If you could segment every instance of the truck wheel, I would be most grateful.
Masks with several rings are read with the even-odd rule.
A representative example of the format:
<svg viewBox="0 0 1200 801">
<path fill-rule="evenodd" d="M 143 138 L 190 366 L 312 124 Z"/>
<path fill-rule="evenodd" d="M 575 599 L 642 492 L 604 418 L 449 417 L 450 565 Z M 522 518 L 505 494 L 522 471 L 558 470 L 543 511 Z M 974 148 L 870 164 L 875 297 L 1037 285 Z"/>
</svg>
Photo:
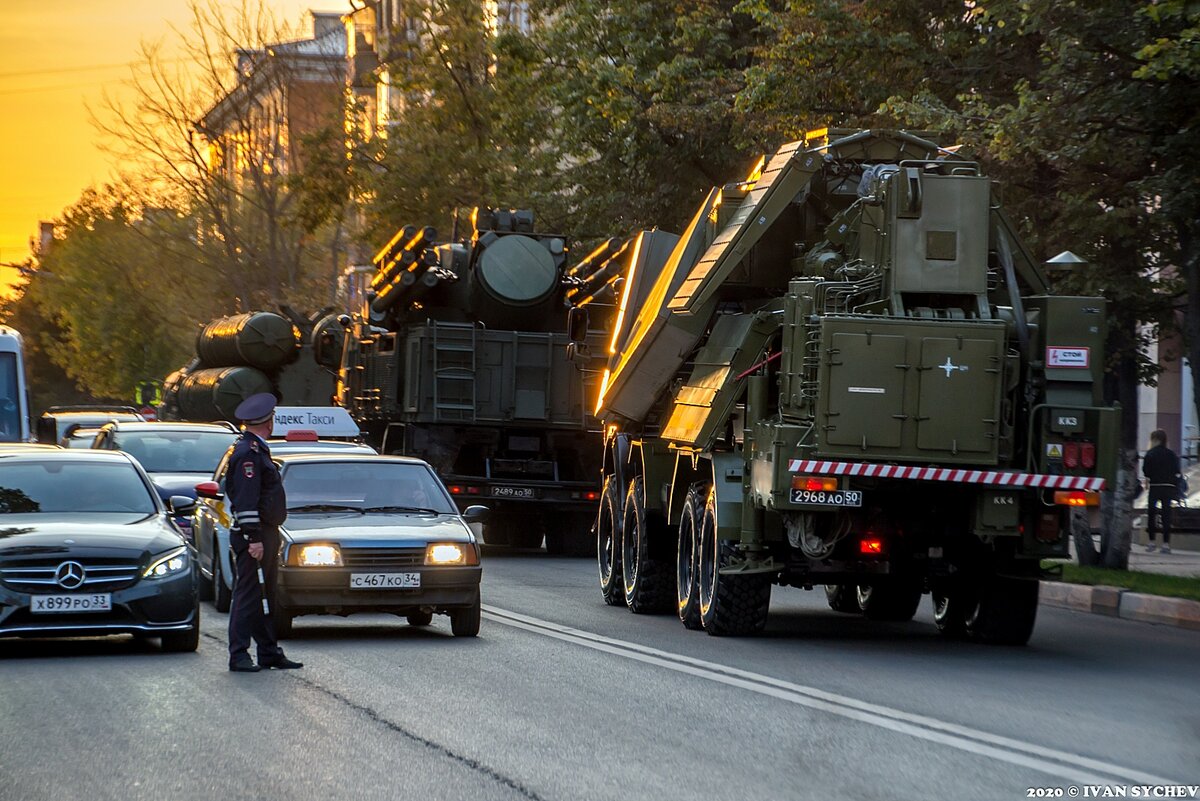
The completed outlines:
<svg viewBox="0 0 1200 801">
<path fill-rule="evenodd" d="M 857 601 L 865 617 L 871 620 L 882 621 L 902 622 L 911 620 L 917 611 L 922 595 L 921 585 L 913 582 L 899 582 L 872 586 L 859 585 L 856 592 Z"/>
<path fill-rule="evenodd" d="M 640 476 L 631 481 L 625 500 L 622 527 L 622 570 L 625 601 L 631 611 L 638 614 L 664 613 L 671 609 L 671 573 L 669 563 L 658 556 L 666 532 L 665 526 L 645 509 L 644 477 Z"/>
<path fill-rule="evenodd" d="M 859 614 L 863 611 L 859 603 L 856 587 L 852 585 L 825 585 L 825 591 L 828 605 L 833 611 L 851 614 Z"/>
<path fill-rule="evenodd" d="M 992 575 L 985 579 L 980 586 L 978 603 L 965 621 L 967 633 L 976 641 L 1002 645 L 1025 645 L 1030 637 L 1035 623 L 1038 601 L 1039 582 L 1035 579 Z"/>
<path fill-rule="evenodd" d="M 621 513 L 622 503 L 613 476 L 608 476 L 605 480 L 602 492 L 597 527 L 597 560 L 602 594 L 606 603 L 613 606 L 624 605 L 625 601 L 621 560 Z"/>
<path fill-rule="evenodd" d="M 214 560 L 212 586 L 214 608 L 220 613 L 229 613 L 232 597 L 232 590 L 226 585 L 223 573 L 221 558 L 217 540 L 214 537 L 213 546 Z"/>
<path fill-rule="evenodd" d="M 701 545 L 698 562 L 701 620 L 706 633 L 716 636 L 741 636 L 759 633 L 765 626 L 769 609 L 771 583 L 770 574 L 730 575 L 720 573 L 720 568 L 732 562 L 736 554 L 732 541 L 717 539 L 715 493 L 710 490 L 706 501 L 699 541 Z"/>
<path fill-rule="evenodd" d="M 676 596 L 678 616 L 685 627 L 692 630 L 698 630 L 704 627 L 701 621 L 697 564 L 698 536 L 701 529 L 704 510 L 704 496 L 699 488 L 693 488 L 687 493 L 679 526 L 676 556 Z"/>
<path fill-rule="evenodd" d="M 934 589 L 931 593 L 934 611 L 934 621 L 939 633 L 950 638 L 963 638 L 966 634 L 966 621 L 976 605 L 976 601 L 965 588 L 950 588 Z"/>
</svg>

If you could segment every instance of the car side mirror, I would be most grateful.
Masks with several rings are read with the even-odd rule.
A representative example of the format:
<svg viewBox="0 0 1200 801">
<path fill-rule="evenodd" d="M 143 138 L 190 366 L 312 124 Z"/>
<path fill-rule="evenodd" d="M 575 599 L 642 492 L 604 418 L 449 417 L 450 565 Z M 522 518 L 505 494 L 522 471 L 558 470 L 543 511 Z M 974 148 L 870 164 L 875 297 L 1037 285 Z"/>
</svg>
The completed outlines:
<svg viewBox="0 0 1200 801">
<path fill-rule="evenodd" d="M 194 510 L 196 506 L 195 500 L 188 496 L 178 495 L 174 495 L 169 497 L 168 506 L 169 510 L 175 515 L 190 515 Z"/>
<path fill-rule="evenodd" d="M 463 511 L 462 516 L 465 522 L 470 523 L 481 523 L 486 521 L 490 511 L 488 507 L 481 505 L 470 505 Z"/>
<path fill-rule="evenodd" d="M 199 497 L 220 500 L 224 497 L 220 491 L 220 487 L 218 483 L 213 481 L 208 481 L 195 485 L 195 489 Z"/>
</svg>

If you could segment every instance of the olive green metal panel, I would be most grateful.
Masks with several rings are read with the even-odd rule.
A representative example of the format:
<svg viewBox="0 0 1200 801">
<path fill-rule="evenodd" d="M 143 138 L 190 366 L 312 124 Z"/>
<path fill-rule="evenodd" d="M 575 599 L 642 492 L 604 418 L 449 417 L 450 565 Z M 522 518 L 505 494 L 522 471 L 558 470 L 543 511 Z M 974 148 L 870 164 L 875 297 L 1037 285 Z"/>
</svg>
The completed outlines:
<svg viewBox="0 0 1200 801">
<path fill-rule="evenodd" d="M 994 456 L 997 447 L 1002 348 L 1003 340 L 998 336 L 989 339 L 960 337 L 927 337 L 921 340 L 920 383 L 916 422 L 918 449 L 930 451 L 948 451 L 954 454 L 967 452 Z"/>
<path fill-rule="evenodd" d="M 823 162 L 819 153 L 803 151 L 804 142 L 793 142 L 784 146 L 771 158 L 758 181 L 744 199 L 737 211 L 697 263 L 670 302 L 669 309 L 684 314 L 693 314 L 706 303 L 768 229 L 782 211 L 821 169 Z"/>
<path fill-rule="evenodd" d="M 1004 377 L 1003 348 L 1006 327 L 1000 321 L 961 321 L 830 315 L 820 319 L 820 359 L 815 388 L 819 392 L 816 443 L 808 458 L 847 458 L 991 465 L 997 463 L 1000 389 Z"/>
<path fill-rule="evenodd" d="M 832 444 L 860 447 L 873 446 L 895 448 L 900 447 L 903 426 L 904 388 L 907 366 L 907 340 L 904 336 L 841 332 L 830 336 L 830 348 L 824 352 L 830 381 L 821 398 L 821 415 L 825 422 L 826 440 Z"/>
<path fill-rule="evenodd" d="M 670 416 L 662 431 L 662 438 L 693 448 L 708 448 L 719 434 L 724 431 L 734 404 L 739 400 L 744 380 L 737 377 L 753 366 L 762 353 L 766 341 L 777 325 L 757 315 L 724 315 L 717 319 L 704 347 L 697 353 L 691 377 L 677 394 Z"/>
<path fill-rule="evenodd" d="M 892 221 L 891 259 L 895 292 L 906 293 L 984 294 L 987 289 L 987 260 L 990 186 L 988 179 L 979 176 L 963 175 L 940 176 L 921 172 L 914 167 L 897 173 L 890 179 L 894 182 L 916 181 L 919 186 L 919 216 L 910 219 L 898 217 Z M 895 191 L 888 193 L 891 203 L 900 203 L 905 193 Z"/>
</svg>

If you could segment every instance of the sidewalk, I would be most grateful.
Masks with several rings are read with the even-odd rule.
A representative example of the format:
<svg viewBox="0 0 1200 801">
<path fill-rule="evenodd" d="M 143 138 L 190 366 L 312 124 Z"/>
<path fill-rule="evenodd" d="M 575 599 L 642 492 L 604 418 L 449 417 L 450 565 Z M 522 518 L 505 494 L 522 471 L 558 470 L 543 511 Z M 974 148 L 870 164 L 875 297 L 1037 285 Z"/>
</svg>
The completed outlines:
<svg viewBox="0 0 1200 801">
<path fill-rule="evenodd" d="M 1039 595 L 1041 604 L 1132 620 L 1176 626 L 1200 631 L 1200 602 L 1139 593 L 1116 587 L 1092 586 L 1042 580 Z M 1135 544 L 1130 554 L 1129 570 L 1166 575 L 1200 578 L 1200 552 L 1173 550 L 1169 555 L 1159 552 L 1147 553 L 1142 545 Z M 1072 561 L 1074 561 L 1074 549 L 1072 545 Z"/>
</svg>

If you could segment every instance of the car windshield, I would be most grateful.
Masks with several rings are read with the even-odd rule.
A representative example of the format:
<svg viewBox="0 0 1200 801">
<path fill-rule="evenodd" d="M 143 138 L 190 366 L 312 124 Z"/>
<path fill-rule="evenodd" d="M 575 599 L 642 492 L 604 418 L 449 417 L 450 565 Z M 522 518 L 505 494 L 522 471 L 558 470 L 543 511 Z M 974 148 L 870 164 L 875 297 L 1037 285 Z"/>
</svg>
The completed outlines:
<svg viewBox="0 0 1200 801">
<path fill-rule="evenodd" d="M 153 514 L 157 509 L 155 498 L 133 465 L 119 461 L 67 461 L 55 459 L 42 461 L 26 460 L 0 462 L 0 514 L 77 512 L 82 513 L 99 513 L 104 512 Z"/>
<path fill-rule="evenodd" d="M 456 509 L 438 480 L 425 465 L 364 459 L 360 461 L 301 463 L 287 465 L 282 476 L 289 510 L 297 510 L 307 507 L 312 511 L 325 511 L 321 507 L 346 507 L 371 511 L 427 510 L 438 513 L 454 513 Z"/>
<path fill-rule="evenodd" d="M 190 472 L 211 474 L 228 448 L 234 443 L 238 435 L 232 431 L 160 430 L 117 432 L 113 438 L 114 446 L 134 457 L 148 473 Z"/>
<path fill-rule="evenodd" d="M 0 440 L 7 441 L 18 441 L 21 437 L 20 413 L 19 408 L 20 404 L 16 354 L 10 352 L 0 353 Z"/>
</svg>

